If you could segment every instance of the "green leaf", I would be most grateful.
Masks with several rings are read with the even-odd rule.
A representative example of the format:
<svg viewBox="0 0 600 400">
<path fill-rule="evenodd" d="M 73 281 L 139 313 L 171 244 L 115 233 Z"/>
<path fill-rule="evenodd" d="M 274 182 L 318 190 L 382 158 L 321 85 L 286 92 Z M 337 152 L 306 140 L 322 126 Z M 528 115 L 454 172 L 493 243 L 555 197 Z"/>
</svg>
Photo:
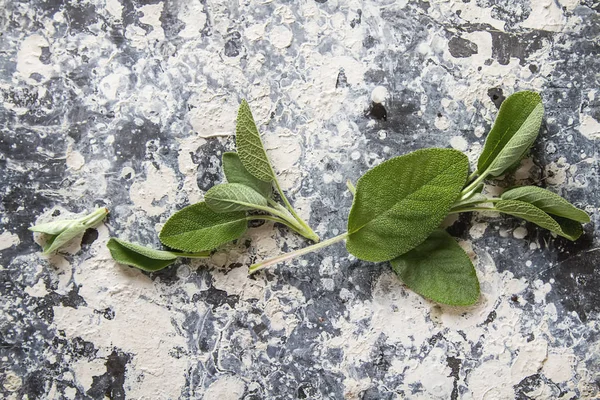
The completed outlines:
<svg viewBox="0 0 600 400">
<path fill-rule="evenodd" d="M 392 266 L 394 271 L 408 287 L 417 293 L 436 302 L 450 305 L 463 306 L 472 305 L 478 300 L 480 293 L 479 283 L 474 266 L 468 256 L 451 235 L 443 230 L 436 230 L 422 243 L 408 252 L 391 261 Z"/>
<path fill-rule="evenodd" d="M 217 213 L 211 210 L 203 201 L 184 208 L 173 215 L 167 221 L 161 231 L 159 237 L 162 243 L 171 248 L 188 252 L 199 252 L 211 250 L 223 244 L 236 239 L 243 235 L 247 228 L 245 212 Z"/>
<path fill-rule="evenodd" d="M 502 200 L 495 203 L 495 208 L 500 212 L 524 219 L 546 229 L 566 238 L 573 241 L 579 238 L 583 231 L 580 223 L 564 218 L 551 216 L 539 208 L 529 203 L 517 200 Z"/>
<path fill-rule="evenodd" d="M 35 232 L 44 233 L 50 235 L 57 235 L 70 227 L 78 224 L 80 220 L 60 220 L 58 221 L 54 221 L 46 223 L 39 224 L 32 227 L 28 228 L 30 231 Z"/>
<path fill-rule="evenodd" d="M 225 152 L 222 158 L 223 169 L 228 182 L 231 183 L 238 183 L 249 187 L 262 195 L 266 198 L 270 198 L 272 194 L 272 181 L 266 182 L 258 179 L 248 172 L 248 171 L 243 165 L 237 153 L 231 152 Z"/>
<path fill-rule="evenodd" d="M 390 260 L 410 250 L 425 240 L 433 230 L 437 228 L 446 216 L 452 204 L 457 198 L 466 180 L 469 166 L 467 157 L 459 151 L 448 149 L 424 149 L 386 161 L 367 172 L 358 181 L 353 204 L 348 221 L 348 233 L 347 248 L 350 253 L 363 260 L 377 262 Z"/>
<path fill-rule="evenodd" d="M 205 202 L 211 210 L 218 213 L 238 211 L 243 211 L 261 209 L 267 207 L 267 199 L 252 189 L 244 185 L 237 183 L 227 183 L 214 186 L 205 193 Z"/>
<path fill-rule="evenodd" d="M 79 235 L 84 233 L 87 228 L 87 226 L 82 223 L 77 223 L 72 225 L 57 235 L 53 235 L 48 239 L 44 248 L 43 254 L 49 254 L 57 250 Z"/>
<path fill-rule="evenodd" d="M 113 259 L 119 263 L 139 268 L 143 270 L 152 272 L 160 270 L 173 263 L 178 257 L 176 254 L 168 251 L 157 250 L 115 238 L 110 238 L 107 244 Z"/>
<path fill-rule="evenodd" d="M 39 224 L 29 228 L 30 231 L 43 233 L 47 235 L 45 243 L 43 247 L 43 254 L 49 254 L 57 250 L 79 235 L 84 233 L 87 229 L 93 227 L 99 223 L 105 218 L 109 211 L 105 208 L 99 208 L 91 213 L 77 219 L 62 220 Z"/>
<path fill-rule="evenodd" d="M 249 106 L 246 100 L 242 100 L 238 113 L 236 129 L 236 146 L 239 157 L 243 165 L 249 173 L 258 179 L 266 182 L 270 182 L 275 179 L 275 175 L 265 150 Z"/>
<path fill-rule="evenodd" d="M 582 223 L 590 222 L 590 216 L 584 211 L 577 208 L 558 195 L 548 190 L 539 187 L 531 186 L 522 186 L 506 191 L 500 196 L 504 200 L 517 200 L 532 204 L 547 213 L 573 220 Z"/>
<path fill-rule="evenodd" d="M 535 140 L 539 132 L 544 111 L 540 95 L 534 92 L 524 91 L 511 95 L 502 103 L 495 123 L 487 138 L 481 155 L 478 162 L 478 174 L 497 176 L 520 160 Z"/>
</svg>

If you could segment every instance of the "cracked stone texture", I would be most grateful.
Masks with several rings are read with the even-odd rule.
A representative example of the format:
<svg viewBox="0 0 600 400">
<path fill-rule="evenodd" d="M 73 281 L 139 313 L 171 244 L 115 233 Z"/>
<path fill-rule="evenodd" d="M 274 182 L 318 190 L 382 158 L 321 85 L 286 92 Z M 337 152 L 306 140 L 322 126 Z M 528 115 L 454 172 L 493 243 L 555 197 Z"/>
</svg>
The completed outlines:
<svg viewBox="0 0 600 400">
<path fill-rule="evenodd" d="M 600 395 L 600 338 L 598 148 L 600 137 L 600 4 L 592 0 L 353 1 L 309 0 L 300 2 L 224 1 L 37 1 L 3 1 L 0 13 L 0 179 L 2 183 L 0 231 L 0 393 L 7 399 L 265 399 L 592 399 Z M 593 216 L 582 238 L 573 243 L 515 218 L 464 214 L 448 229 L 474 259 L 482 287 L 481 302 L 470 308 L 450 308 L 427 301 L 402 286 L 387 265 L 357 261 L 339 244 L 248 278 L 246 267 L 253 261 L 309 244 L 272 223 L 254 224 L 243 238 L 219 250 L 207 261 L 185 260 L 152 275 L 113 262 L 105 246 L 110 235 L 158 247 L 157 232 L 172 212 L 202 199 L 203 192 L 223 179 L 220 156 L 234 147 L 235 112 L 241 99 L 248 99 L 284 188 L 300 212 L 323 239 L 344 231 L 351 198 L 344 185 L 384 159 L 424 147 L 456 147 L 475 161 L 502 101 L 511 93 L 523 89 L 540 91 L 547 111 L 539 139 L 515 172 L 487 186 L 494 193 L 515 184 L 535 184 L 557 192 Z M 97 205 L 111 209 L 106 223 L 78 238 L 63 253 L 45 258 L 28 227 L 38 222 L 91 211 Z M 389 93 L 383 104 L 371 103 L 371 92 L 380 85 Z"/>
</svg>

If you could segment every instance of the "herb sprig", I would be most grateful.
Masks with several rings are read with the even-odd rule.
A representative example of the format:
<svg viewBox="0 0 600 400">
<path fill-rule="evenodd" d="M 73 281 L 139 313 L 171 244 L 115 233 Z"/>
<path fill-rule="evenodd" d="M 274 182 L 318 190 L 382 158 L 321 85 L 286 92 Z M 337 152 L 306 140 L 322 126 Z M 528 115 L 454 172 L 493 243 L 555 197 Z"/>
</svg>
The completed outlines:
<svg viewBox="0 0 600 400">
<path fill-rule="evenodd" d="M 502 194 L 500 198 L 488 197 L 482 193 L 485 179 L 500 176 L 521 160 L 536 139 L 541 125 L 544 111 L 540 95 L 531 91 L 514 93 L 503 102 L 493 127 L 487 138 L 475 171 L 468 176 L 469 164 L 466 156 L 456 150 L 446 149 L 424 149 L 388 160 L 368 171 L 358 181 L 355 189 L 350 181 L 347 187 L 355 195 L 348 219 L 348 231 L 318 244 L 251 265 L 248 272 L 252 274 L 267 267 L 345 240 L 348 252 L 361 260 L 379 262 L 390 261 L 394 271 L 405 284 L 419 294 L 440 303 L 461 306 L 473 304 L 479 299 L 479 284 L 472 262 L 455 240 L 438 227 L 448 214 L 483 211 L 495 211 L 521 218 L 536 224 L 570 240 L 575 240 L 583 234 L 581 223 L 590 222 L 589 216 L 556 194 L 542 188 L 527 186 L 510 189 Z"/>
<path fill-rule="evenodd" d="M 570 240 L 577 240 L 584 233 L 581 224 L 590 221 L 589 215 L 554 193 L 534 185 L 508 189 L 498 197 L 488 197 L 484 192 L 484 181 L 503 175 L 518 163 L 534 142 L 539 132 L 544 111 L 540 95 L 529 91 L 514 93 L 503 102 L 494 125 L 487 138 L 475 170 L 470 175 L 468 158 L 458 150 L 433 148 L 419 150 L 387 160 L 366 172 L 357 182 L 356 187 L 349 180 L 346 185 L 354 197 L 347 224 L 347 232 L 321 242 L 316 234 L 299 216 L 282 190 L 266 152 L 247 102 L 242 101 L 238 114 L 236 130 L 237 152 L 223 153 L 222 164 L 227 182 L 214 186 L 206 192 L 204 201 L 183 208 L 168 218 L 159 235 L 160 241 L 171 250 L 157 250 L 115 238 L 110 239 L 107 245 L 115 261 L 149 271 L 156 271 L 166 267 L 181 257 L 204 258 L 221 245 L 239 238 L 246 232 L 250 220 L 268 220 L 283 224 L 316 244 L 251 265 L 248 273 L 253 274 L 269 266 L 345 241 L 348 252 L 361 260 L 373 262 L 390 262 L 393 270 L 406 285 L 420 295 L 443 304 L 464 306 L 474 304 L 479 299 L 479 284 L 474 266 L 468 256 L 453 237 L 439 227 L 448 214 L 494 211 L 524 219 Z M 108 209 L 100 209 L 87 216 L 76 220 L 59 221 L 33 226 L 30 230 L 49 234 L 44 253 L 53 252 L 86 229 L 101 222 L 108 213 Z M 283 204 L 276 201 L 274 188 Z"/>
</svg>

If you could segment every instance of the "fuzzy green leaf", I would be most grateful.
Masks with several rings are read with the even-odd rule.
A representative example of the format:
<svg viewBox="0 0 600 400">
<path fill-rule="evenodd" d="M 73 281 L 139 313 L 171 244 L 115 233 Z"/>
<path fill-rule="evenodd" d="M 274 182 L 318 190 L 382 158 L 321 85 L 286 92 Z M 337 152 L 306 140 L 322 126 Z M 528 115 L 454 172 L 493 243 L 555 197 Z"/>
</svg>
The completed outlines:
<svg viewBox="0 0 600 400">
<path fill-rule="evenodd" d="M 247 223 L 244 212 L 218 213 L 211 210 L 204 201 L 184 208 L 173 215 L 167 221 L 161 231 L 159 237 L 162 243 L 171 248 L 188 252 L 199 252 L 212 250 L 221 245 L 236 239 L 243 235 L 247 228 Z"/>
<path fill-rule="evenodd" d="M 350 253 L 363 260 L 377 262 L 390 260 L 410 250 L 425 240 L 439 225 L 446 216 L 452 204 L 457 198 L 466 180 L 469 166 L 467 157 L 459 151 L 448 149 L 424 149 L 386 161 L 367 172 L 358 181 L 353 204 L 348 221 L 348 233 L 347 248 Z"/>
<path fill-rule="evenodd" d="M 539 132 L 544 111 L 540 95 L 534 92 L 525 91 L 512 94 L 502 103 L 495 123 L 487 138 L 481 155 L 478 162 L 478 173 L 495 176 L 500 175 L 513 165 L 520 160 L 535 140 Z"/>
<path fill-rule="evenodd" d="M 110 238 L 107 244 L 113 259 L 119 263 L 139 268 L 143 270 L 152 272 L 160 270 L 173 263 L 178 257 L 176 254 L 166 251 L 157 250 L 115 238 Z"/>
<path fill-rule="evenodd" d="M 229 183 L 238 183 L 249 187 L 259 193 L 266 198 L 270 198 L 272 194 L 272 181 L 266 182 L 261 180 L 252 175 L 248 171 L 243 165 L 237 153 L 231 152 L 227 152 L 223 154 L 222 161 L 223 168 L 226 178 Z"/>
<path fill-rule="evenodd" d="M 103 220 L 109 212 L 107 208 L 99 208 L 91 213 L 77 219 L 62 220 L 39 224 L 29 228 L 30 231 L 42 233 L 47 235 L 45 243 L 43 247 L 43 254 L 49 254 L 57 250 L 76 237 L 84 233 L 88 228 L 92 228 Z"/>
<path fill-rule="evenodd" d="M 546 229 L 566 238 L 573 241 L 578 239 L 581 235 L 583 231 L 580 223 L 565 218 L 557 217 L 553 217 L 539 208 L 529 203 L 516 200 L 502 200 L 495 203 L 495 208 L 500 212 L 524 219 Z"/>
<path fill-rule="evenodd" d="M 81 222 L 78 220 L 60 220 L 58 221 L 54 221 L 46 223 L 39 224 L 32 227 L 28 228 L 30 231 L 35 232 L 44 233 L 50 235 L 57 235 L 69 228 L 76 225 Z"/>
<path fill-rule="evenodd" d="M 590 222 L 590 216 L 584 211 L 577 208 L 558 195 L 552 192 L 542 188 L 533 186 L 524 186 L 509 190 L 503 193 L 501 197 L 504 200 L 517 200 L 532 204 L 547 213 L 573 220 L 582 223 Z"/>
<path fill-rule="evenodd" d="M 243 165 L 249 173 L 258 179 L 266 182 L 270 182 L 276 178 L 272 167 L 265 150 L 249 106 L 246 100 L 242 100 L 238 113 L 236 129 L 236 146 L 239 157 Z"/>
<path fill-rule="evenodd" d="M 267 207 L 267 199 L 252 189 L 242 184 L 236 183 L 228 183 L 214 186 L 205 193 L 205 202 L 212 211 L 219 213 L 260 209 Z"/>
<path fill-rule="evenodd" d="M 478 300 L 480 292 L 478 279 L 473 265 L 468 256 L 451 235 L 443 230 L 436 230 L 422 243 L 408 252 L 391 261 L 393 270 L 410 289 L 423 296 L 439 303 L 460 306 L 472 305 Z"/>
</svg>

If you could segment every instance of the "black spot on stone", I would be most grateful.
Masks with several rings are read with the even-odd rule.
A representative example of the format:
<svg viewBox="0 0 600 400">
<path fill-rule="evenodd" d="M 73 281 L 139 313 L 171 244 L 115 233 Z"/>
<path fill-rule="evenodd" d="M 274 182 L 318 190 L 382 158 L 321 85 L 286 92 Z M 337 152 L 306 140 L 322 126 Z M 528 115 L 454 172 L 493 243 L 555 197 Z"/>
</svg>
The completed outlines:
<svg viewBox="0 0 600 400">
<path fill-rule="evenodd" d="M 342 67 L 339 71 L 338 76 L 336 82 L 336 88 L 343 88 L 348 86 L 347 78 L 345 74 L 345 72 L 343 68 Z"/>
<path fill-rule="evenodd" d="M 373 36 L 369 35 L 367 35 L 363 41 L 363 46 L 368 49 L 374 47 L 377 42 L 375 38 Z"/>
<path fill-rule="evenodd" d="M 226 42 L 224 50 L 224 54 L 229 57 L 236 57 L 240 54 L 239 47 L 239 43 L 233 40 L 230 40 Z"/>
<path fill-rule="evenodd" d="M 452 37 L 449 42 L 449 51 L 453 57 L 458 58 L 466 58 L 478 53 L 478 48 L 476 44 L 468 40 L 458 37 Z"/>
<path fill-rule="evenodd" d="M 353 28 L 361 24 L 362 11 L 363 10 L 359 9 L 357 11 L 357 17 L 356 17 L 350 22 L 350 26 Z"/>
<path fill-rule="evenodd" d="M 65 10 L 70 30 L 75 31 L 87 31 L 89 26 L 97 22 L 97 18 L 98 14 L 94 5 L 93 4 L 77 3 L 67 3 L 65 6 Z"/>
<path fill-rule="evenodd" d="M 538 67 L 535 65 L 530 63 L 529 68 L 532 73 L 536 73 L 538 71 Z"/>
<path fill-rule="evenodd" d="M 99 310 L 94 310 L 94 313 L 102 315 L 102 316 L 108 320 L 110 320 L 114 319 L 115 315 L 115 311 L 110 308 L 105 308 L 107 309 Z"/>
<path fill-rule="evenodd" d="M 88 358 L 88 359 L 93 357 L 96 355 L 97 351 L 93 343 L 86 341 L 80 337 L 75 337 L 71 342 L 73 352 L 81 357 Z"/>
<path fill-rule="evenodd" d="M 496 311 L 494 310 L 492 310 L 488 315 L 485 321 L 484 320 L 484 324 L 488 324 L 494 321 L 497 315 Z"/>
<path fill-rule="evenodd" d="M 61 215 L 61 214 L 60 210 L 56 209 L 56 211 L 55 209 L 51 215 L 54 217 L 58 217 L 57 216 Z"/>
<path fill-rule="evenodd" d="M 248 222 L 248 227 L 252 228 L 256 228 L 261 226 L 265 224 L 266 221 L 264 220 L 252 220 Z"/>
<path fill-rule="evenodd" d="M 375 119 L 382 120 L 387 120 L 387 111 L 385 107 L 382 104 L 373 102 L 369 111 L 368 112 L 368 116 Z"/>
<path fill-rule="evenodd" d="M 505 97 L 503 94 L 503 90 L 500 88 L 490 88 L 487 93 L 490 98 L 494 103 L 497 108 L 499 109 L 502 103 L 505 99 Z"/>
<path fill-rule="evenodd" d="M 327 0 L 315 0 L 316 3 L 320 3 L 322 4 L 327 2 Z"/>
<path fill-rule="evenodd" d="M 213 310 L 218 308 L 227 303 L 231 308 L 235 308 L 235 306 L 239 301 L 239 296 L 235 295 L 230 295 L 226 292 L 215 288 L 211 286 L 208 290 L 202 292 L 194 295 L 192 301 L 196 301 L 201 300 L 212 306 Z"/>
<path fill-rule="evenodd" d="M 458 386 L 459 375 L 461 366 L 461 360 L 457 358 L 451 356 L 446 359 L 448 365 L 451 369 L 451 372 L 449 376 L 454 378 L 453 385 L 453 390 L 451 394 L 451 400 L 457 400 L 459 395 Z"/>
<path fill-rule="evenodd" d="M 86 247 L 86 248 L 93 243 L 98 237 L 98 232 L 95 228 L 91 228 L 86 230 L 82 238 L 81 243 L 82 248 Z"/>
<path fill-rule="evenodd" d="M 47 65 L 51 63 L 50 56 L 51 58 L 51 54 L 49 48 L 50 47 L 45 46 L 41 48 L 42 51 L 40 56 L 40 60 L 42 63 Z"/>
<path fill-rule="evenodd" d="M 516 302 L 518 302 L 519 298 L 516 294 L 513 294 L 511 297 L 511 301 Z"/>
<path fill-rule="evenodd" d="M 88 395 L 93 398 L 100 398 L 107 397 L 110 399 L 118 400 L 125 399 L 125 391 L 124 387 L 126 367 L 131 358 L 128 354 L 115 350 L 109 355 L 105 364 L 107 369 L 106 373 L 100 376 L 94 376 L 92 386 L 87 392 Z"/>
</svg>

